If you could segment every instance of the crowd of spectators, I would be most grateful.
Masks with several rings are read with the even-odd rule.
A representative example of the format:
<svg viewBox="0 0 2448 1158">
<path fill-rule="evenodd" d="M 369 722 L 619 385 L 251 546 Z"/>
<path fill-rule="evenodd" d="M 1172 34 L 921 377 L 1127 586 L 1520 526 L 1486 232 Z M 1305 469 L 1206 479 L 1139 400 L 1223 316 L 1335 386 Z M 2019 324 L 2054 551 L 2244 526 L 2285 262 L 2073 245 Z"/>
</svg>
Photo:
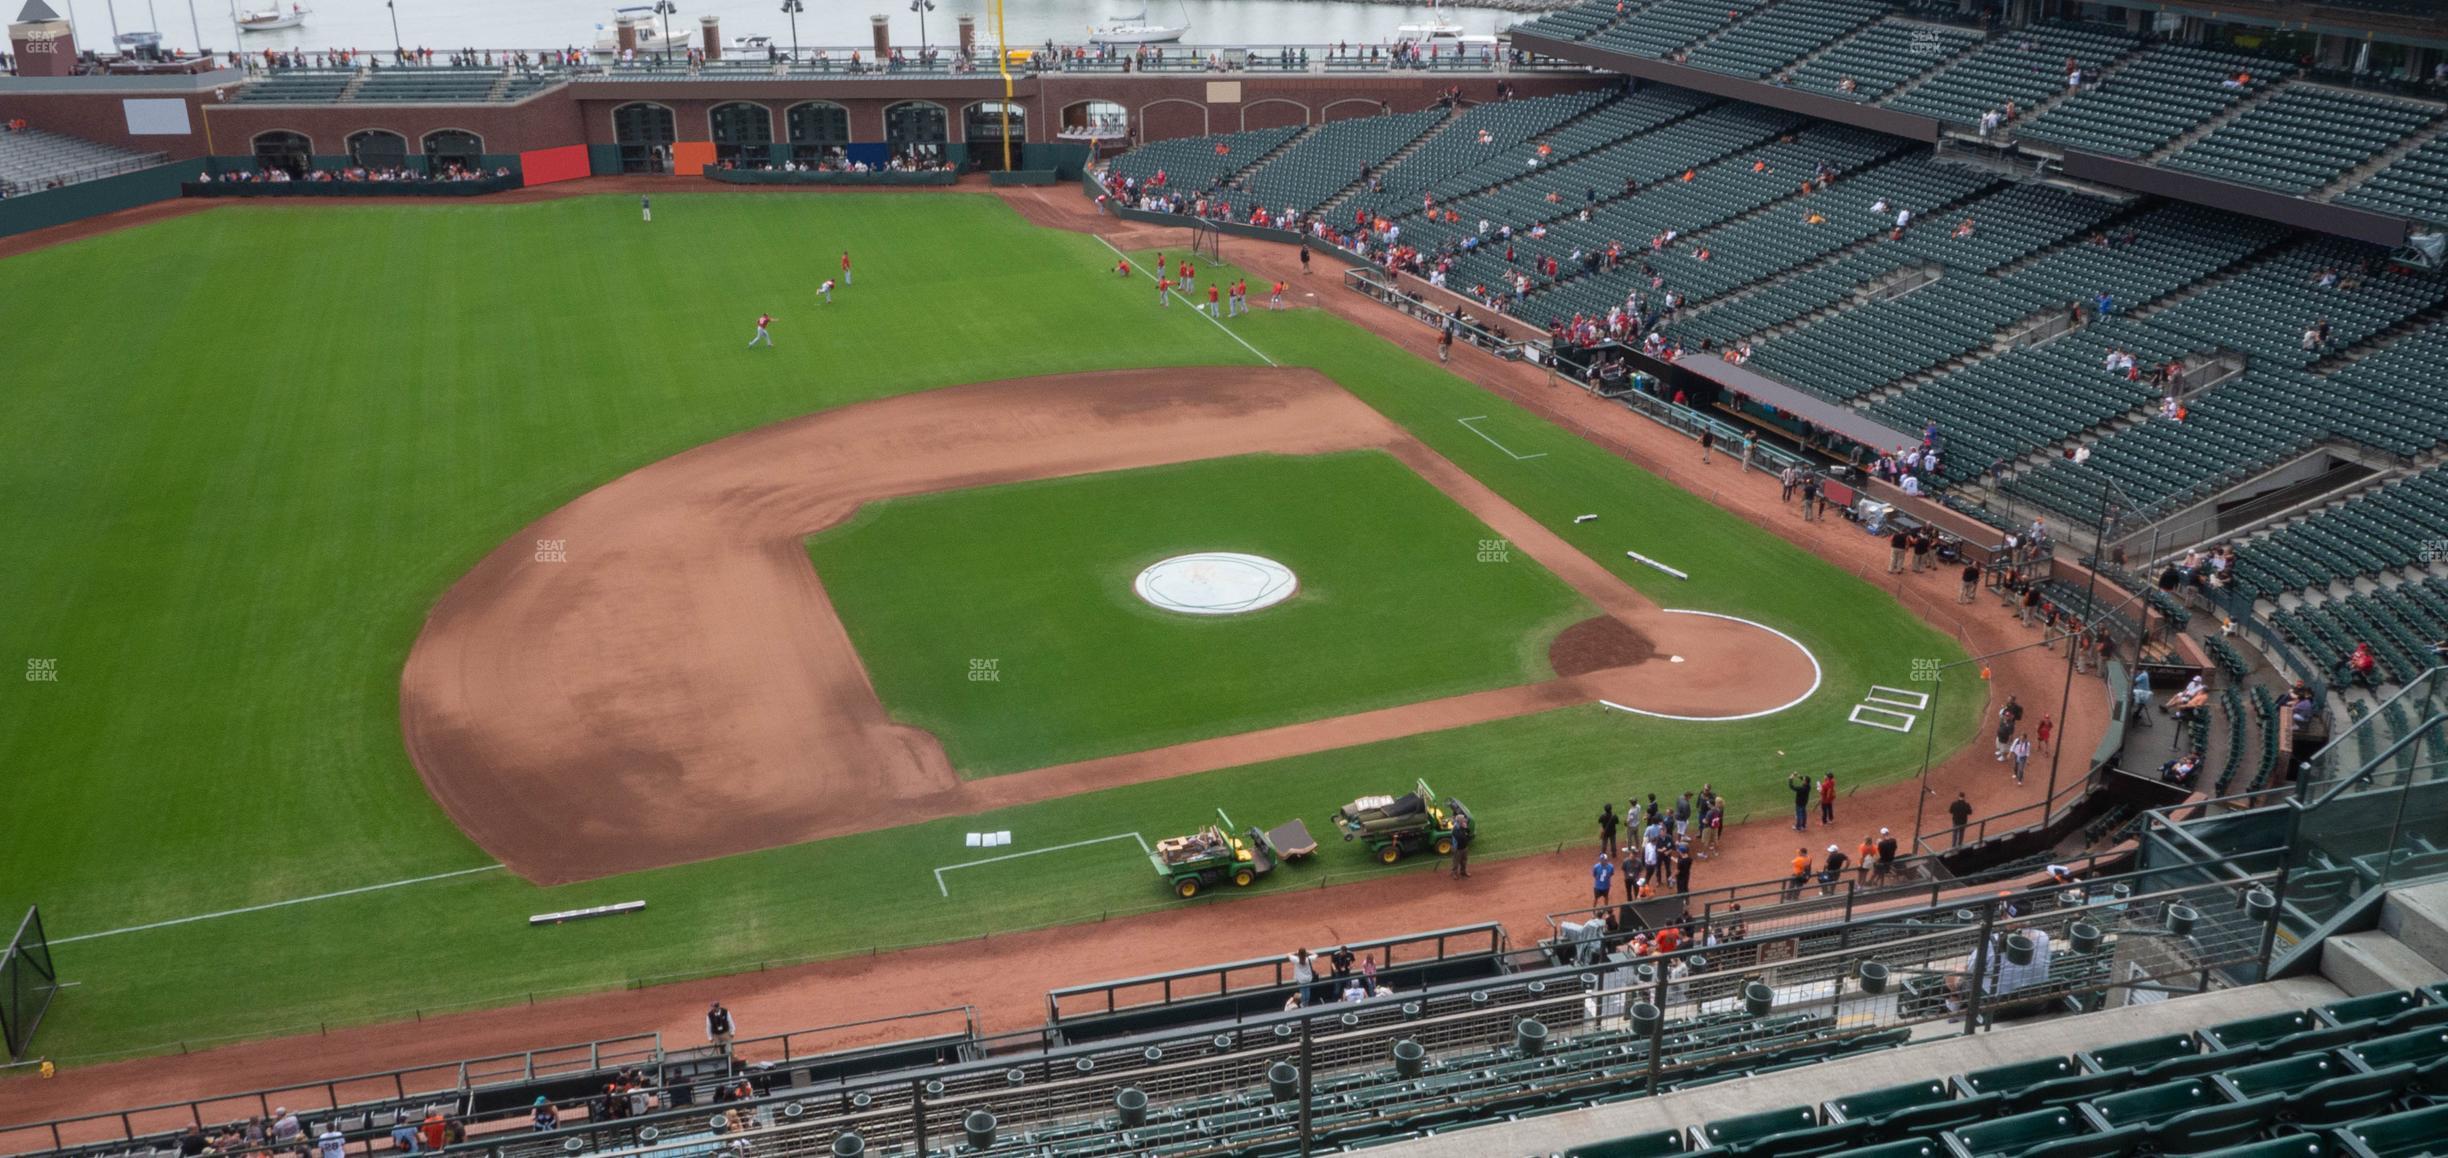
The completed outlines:
<svg viewBox="0 0 2448 1158">
<path fill-rule="evenodd" d="M 226 173 L 217 177 L 208 170 L 199 174 L 195 184 L 279 184 L 292 182 L 345 184 L 360 183 L 414 183 L 425 184 L 507 178 L 512 174 L 506 166 L 490 171 L 450 164 L 435 173 L 403 167 L 372 167 L 357 165 L 337 170 L 310 170 L 300 176 L 283 167 L 269 166 L 257 170 Z"/>
</svg>

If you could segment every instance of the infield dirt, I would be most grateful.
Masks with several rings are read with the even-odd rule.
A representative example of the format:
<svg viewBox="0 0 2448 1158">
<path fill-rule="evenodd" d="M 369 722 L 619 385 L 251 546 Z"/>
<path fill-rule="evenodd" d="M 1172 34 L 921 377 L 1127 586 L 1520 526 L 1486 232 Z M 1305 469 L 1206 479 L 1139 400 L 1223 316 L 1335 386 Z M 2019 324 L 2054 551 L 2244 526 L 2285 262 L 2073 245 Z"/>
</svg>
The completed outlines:
<svg viewBox="0 0 2448 1158">
<path fill-rule="evenodd" d="M 401 717 L 408 750 L 434 797 L 485 850 L 533 881 L 561 883 L 1042 800 L 1119 785 L 1365 743 L 1605 699 L 1663 713 L 1711 717 L 1773 709 L 1803 696 L 1816 682 L 1812 661 L 1792 642 L 1737 621 L 1665 614 L 1633 588 L 1323 376 L 1294 368 L 1217 367 L 1090 373 L 957 387 L 862 403 L 726 438 L 631 472 L 544 517 L 487 556 L 437 603 L 402 673 Z M 1313 454 L 1369 447 L 1391 453 L 1609 614 L 1619 661 L 1544 681 L 964 782 L 933 735 L 892 722 L 801 544 L 869 500 L 1255 453 Z"/>
</svg>

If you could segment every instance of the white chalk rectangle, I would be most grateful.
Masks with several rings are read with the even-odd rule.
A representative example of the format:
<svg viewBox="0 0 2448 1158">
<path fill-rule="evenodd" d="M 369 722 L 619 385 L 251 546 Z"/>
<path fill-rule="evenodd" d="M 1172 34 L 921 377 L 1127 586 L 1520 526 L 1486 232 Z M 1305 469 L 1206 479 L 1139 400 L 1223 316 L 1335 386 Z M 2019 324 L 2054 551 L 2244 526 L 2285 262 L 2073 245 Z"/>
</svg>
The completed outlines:
<svg viewBox="0 0 2448 1158">
<path fill-rule="evenodd" d="M 1850 722 L 1896 732 L 1909 733 L 1917 721 L 1917 715 L 1910 713 L 1863 704 L 1854 706 L 1849 716 Z M 1888 722 L 1878 719 L 1864 719 L 1865 714 L 1901 720 L 1901 724 Z"/>
<path fill-rule="evenodd" d="M 966 833 L 965 846 L 974 848 L 983 846 L 986 834 L 975 832 Z"/>
<path fill-rule="evenodd" d="M 995 832 L 991 842 L 993 846 L 1009 846 L 1012 842 L 1012 834 L 1008 830 Z"/>
<path fill-rule="evenodd" d="M 1869 694 L 1863 698 L 1868 702 L 1925 710 L 1929 703 L 1929 695 L 1922 693 L 1881 685 L 1872 685 Z"/>
</svg>

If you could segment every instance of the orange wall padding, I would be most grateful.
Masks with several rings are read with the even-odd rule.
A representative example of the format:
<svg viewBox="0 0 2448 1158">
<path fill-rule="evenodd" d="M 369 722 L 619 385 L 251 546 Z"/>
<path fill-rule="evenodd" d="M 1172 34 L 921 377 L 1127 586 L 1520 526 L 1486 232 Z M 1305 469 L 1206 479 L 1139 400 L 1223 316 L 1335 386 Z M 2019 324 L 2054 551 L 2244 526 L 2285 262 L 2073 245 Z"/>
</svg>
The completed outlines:
<svg viewBox="0 0 2448 1158">
<path fill-rule="evenodd" d="M 716 162 L 716 148 L 712 141 L 680 141 L 671 145 L 675 175 L 697 175 Z"/>
<path fill-rule="evenodd" d="M 532 186 L 587 177 L 591 173 L 588 147 L 582 144 L 527 151 L 520 154 L 521 170 L 524 185 Z"/>
</svg>

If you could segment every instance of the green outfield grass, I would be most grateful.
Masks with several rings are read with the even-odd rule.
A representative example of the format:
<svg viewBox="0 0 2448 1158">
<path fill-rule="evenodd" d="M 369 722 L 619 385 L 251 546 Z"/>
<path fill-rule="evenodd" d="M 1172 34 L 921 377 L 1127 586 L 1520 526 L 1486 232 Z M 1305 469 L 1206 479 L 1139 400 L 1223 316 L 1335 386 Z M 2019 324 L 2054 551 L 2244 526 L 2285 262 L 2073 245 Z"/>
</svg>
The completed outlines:
<svg viewBox="0 0 2448 1158">
<path fill-rule="evenodd" d="M 1101 242 L 1028 227 L 998 202 L 974 196 L 669 196 L 648 228 L 626 198 L 422 207 L 233 206 L 0 262 L 0 332 L 43 336 L 16 346 L 0 452 L 9 555 L 0 570 L 0 653 L 57 660 L 57 683 L 8 680 L 0 713 L 0 906 L 39 901 L 60 938 L 488 865 L 430 801 L 399 745 L 397 674 L 428 606 L 478 558 L 531 520 L 624 472 L 732 432 L 860 399 L 971 381 L 1102 368 L 1256 361 L 1216 325 L 1115 277 Z M 499 871 L 59 945 L 68 989 L 43 1027 L 42 1051 L 71 1059 L 339 1022 L 1074 920 L 1168 903 L 1142 859 L 1119 843 L 963 870 L 962 831 L 1011 829 L 1020 850 L 1137 831 L 1151 840 L 1196 826 L 1220 805 L 1246 823 L 1311 818 L 1360 793 L 1399 790 L 1418 771 L 1475 808 L 1488 858 L 1580 841 L 1599 800 L 1714 781 L 1742 811 L 1775 812 L 1786 767 L 1831 768 L 1858 784 L 1910 774 L 1924 740 L 1841 723 L 1868 682 L 1900 683 L 1914 659 L 1960 653 L 1878 590 L 1377 339 L 1315 311 L 1259 312 L 1233 328 L 1278 362 L 1316 367 L 1664 603 L 1750 616 L 1793 633 L 1825 664 L 1825 690 L 1791 713 L 1741 723 L 1689 725 L 1576 709 L 562 888 L 540 890 Z M 527 913 L 633 898 L 651 906 L 637 918 L 536 931 Z M 1375 870 L 1356 850 L 1330 846 L 1317 865 L 1260 884 L 1260 891 Z M 811 285 L 845 245 L 856 251 L 860 283 L 819 306 Z M 1950 696 L 1939 724 L 1942 757 L 1976 728 L 1977 696 Z M 1693 572 L 1684 584 L 1622 559 L 1629 545 Z M 778 350 L 742 350 L 757 312 L 775 313 Z M 1469 417 L 1519 454 L 1502 453 L 1456 420 Z M 1083 966 L 1084 972 L 1129 975 L 1131 961 Z M 1559 906 L 1584 888 L 1560 879 Z"/>
<path fill-rule="evenodd" d="M 1552 677 L 1545 649 L 1562 628 L 1598 612 L 1542 567 L 1510 552 L 1479 558 L 1495 533 L 1389 454 L 1359 452 L 1315 457 L 1250 457 L 921 496 L 872 505 L 809 545 L 815 565 L 893 718 L 933 731 L 963 775 L 993 775 Z M 1136 597 L 1131 584 L 1144 567 L 1169 556 L 1208 550 L 1254 553 L 1290 567 L 1301 585 L 1294 599 L 1246 616 L 1206 617 L 1157 610 Z M 994 662 L 992 681 L 971 679 L 973 660 Z"/>
</svg>

